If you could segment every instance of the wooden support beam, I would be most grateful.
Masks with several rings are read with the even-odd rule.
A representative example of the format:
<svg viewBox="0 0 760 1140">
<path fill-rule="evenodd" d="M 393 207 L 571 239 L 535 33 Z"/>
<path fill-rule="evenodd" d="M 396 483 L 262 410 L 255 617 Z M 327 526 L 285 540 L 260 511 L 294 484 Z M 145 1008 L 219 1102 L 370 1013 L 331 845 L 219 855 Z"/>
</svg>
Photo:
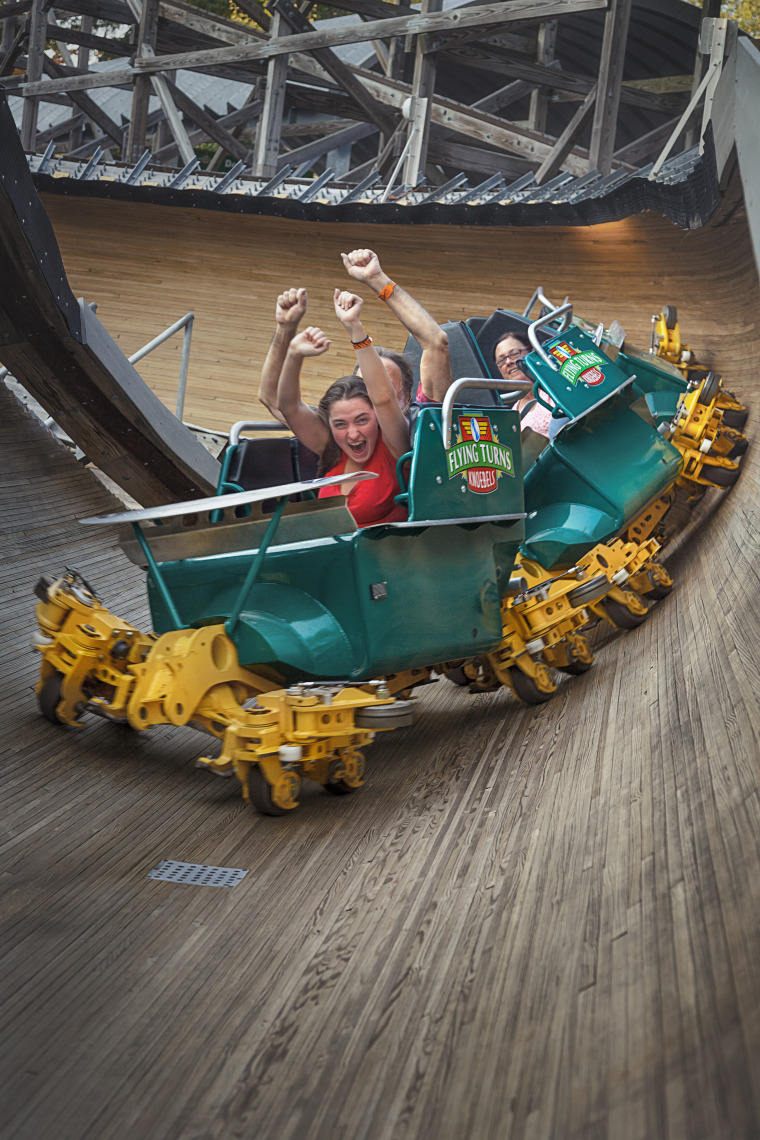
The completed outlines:
<svg viewBox="0 0 760 1140">
<path fill-rule="evenodd" d="M 159 4 L 159 13 L 160 17 L 211 38 L 217 39 L 225 43 L 236 43 L 265 42 L 267 37 L 262 32 L 243 24 L 218 17 L 199 8 L 173 0 L 162 0 Z"/>
<path fill-rule="evenodd" d="M 354 124 L 347 118 L 336 119 L 312 120 L 283 124 L 281 131 L 281 138 L 331 135 Z"/>
<path fill-rule="evenodd" d="M 467 105 L 436 96 L 431 111 L 431 121 L 438 126 L 447 128 L 466 137 L 471 141 L 484 143 L 488 146 L 522 157 L 528 163 L 540 163 L 552 152 L 556 139 L 516 127 L 495 116 L 476 111 Z M 400 108 L 410 93 L 409 85 L 391 81 L 357 67 L 356 73 L 367 87 L 381 100 Z M 585 174 L 588 155 L 586 150 L 575 147 L 567 158 L 566 167 L 573 174 Z"/>
<path fill-rule="evenodd" d="M 386 134 L 392 133 L 395 126 L 394 117 L 388 113 L 386 108 L 371 96 L 354 76 L 349 67 L 329 48 L 317 48 L 312 54 L 322 68 L 362 110 L 367 118 Z M 297 8 L 286 0 L 276 0 L 275 9 L 294 33 L 309 34 L 317 34 Z"/>
<path fill-rule="evenodd" d="M 355 123 L 332 134 L 314 140 L 301 146 L 281 154 L 278 159 L 278 169 L 290 164 L 299 165 L 307 161 L 316 161 L 333 149 L 352 144 L 377 132 L 377 128 L 374 124 L 364 123 Z"/>
<path fill-rule="evenodd" d="M 256 141 L 252 170 L 253 176 L 269 178 L 277 172 L 278 167 L 277 162 L 280 149 L 280 130 L 282 122 L 287 82 L 288 60 L 287 54 L 279 54 L 268 61 L 265 95 Z M 277 10 L 272 18 L 271 30 L 272 38 L 278 40 L 287 39 L 288 27 L 281 13 Z"/>
<path fill-rule="evenodd" d="M 127 135 L 126 152 L 123 156 L 123 161 L 135 164 L 145 150 L 148 108 L 152 85 L 148 76 L 138 74 L 134 81 L 129 130 Z M 136 60 L 146 51 L 154 49 L 157 33 L 159 14 L 159 0 L 135 0 L 134 5 L 130 5 L 134 14 L 139 16 L 136 49 Z"/>
<path fill-rule="evenodd" d="M 614 155 L 614 159 L 623 163 L 635 165 L 650 156 L 659 152 L 679 122 L 679 118 L 674 118 L 652 130 L 644 135 L 616 151 Z"/>
<path fill-rule="evenodd" d="M 5 47 L 5 34 L 3 42 L 4 50 L 0 58 L 0 77 L 4 77 L 12 73 L 18 58 L 23 50 L 28 37 L 28 33 L 27 28 L 22 26 L 17 32 L 8 45 L 7 50 Z M 7 89 L 7 85 L 3 84 Z"/>
<path fill-rule="evenodd" d="M 497 24 L 485 30 L 479 28 L 461 29 L 429 35 L 427 41 L 429 50 L 439 52 L 469 45 L 475 48 L 487 48 L 493 46 L 499 46 L 524 55 L 531 60 L 535 58 L 537 47 L 537 38 L 504 31 Z"/>
<path fill-rule="evenodd" d="M 296 51 L 312 51 L 319 47 L 367 41 L 377 37 L 424 33 L 460 23 L 464 26 L 531 19 L 539 20 L 568 11 L 589 11 L 606 7 L 607 0 L 511 0 L 507 11 L 502 4 L 484 5 L 426 16 L 421 15 L 370 22 L 361 25 L 291 36 L 274 36 L 266 43 L 231 45 L 221 48 L 138 59 L 134 68 L 126 68 L 108 73 L 91 74 L 60 82 L 51 92 L 100 86 L 118 86 L 132 81 L 136 73 L 149 73 L 182 68 L 204 70 L 237 63 L 269 59 Z M 39 95 L 41 90 L 38 84 L 22 84 L 17 93 L 27 96 Z M 80 9 L 90 0 L 66 0 Z"/>
<path fill-rule="evenodd" d="M 30 10 L 32 6 L 32 0 L 19 0 L 19 2 L 4 4 L 0 5 L 0 24 L 9 19 L 15 19 L 16 17 L 24 14 Z"/>
<path fill-rule="evenodd" d="M 69 44 L 76 44 L 91 50 L 102 51 L 114 56 L 130 57 L 134 49 L 130 45 L 114 39 L 87 33 L 79 29 L 73 28 L 65 28 L 48 21 L 46 32 L 47 38 L 58 38 Z M 81 61 L 77 60 L 78 70 L 87 71 L 88 67 L 82 68 Z"/>
<path fill-rule="evenodd" d="M 403 180 L 406 185 L 415 186 L 426 165 L 430 119 L 430 111 L 435 89 L 437 56 L 426 51 L 426 36 L 419 36 L 416 43 L 414 72 L 412 84 L 411 106 L 409 116 L 409 150 L 404 166 Z M 441 10 L 443 0 L 422 0 L 420 11 L 423 15 L 432 14 Z"/>
<path fill-rule="evenodd" d="M 215 121 L 217 126 L 227 131 L 231 131 L 236 128 L 259 117 L 263 104 L 260 99 L 255 101 Z M 154 151 L 153 160 L 156 164 L 166 163 L 176 158 L 178 148 L 176 142 L 173 141 Z M 193 146 L 201 144 L 207 136 L 203 130 L 195 130 L 188 135 L 190 141 Z M 247 161 L 250 154 L 250 150 L 245 156 Z"/>
<path fill-rule="evenodd" d="M 531 166 L 517 158 L 506 154 L 462 144 L 438 137 L 435 132 L 431 132 L 428 149 L 428 161 L 453 168 L 459 171 L 464 169 L 487 175 L 502 173 L 508 180 L 514 180 L 529 170 Z"/>
<path fill-rule="evenodd" d="M 489 113 L 495 113 L 510 105 L 534 90 L 533 84 L 523 80 L 514 80 L 472 104 L 473 109 L 479 110 Z"/>
<path fill-rule="evenodd" d="M 76 129 L 81 127 L 86 122 L 86 117 L 81 111 L 77 111 L 72 116 L 43 131 L 38 132 L 37 140 L 38 146 L 46 146 L 48 142 L 58 139 Z"/>
<path fill-rule="evenodd" d="M 264 5 L 257 0 L 236 0 L 236 6 L 258 24 L 260 28 L 266 32 L 270 31 L 271 25 L 271 18 Z"/>
<path fill-rule="evenodd" d="M 33 0 L 29 24 L 27 58 L 27 78 L 29 82 L 39 82 L 43 73 L 43 63 L 47 22 L 45 0 Z M 38 113 L 38 98 L 25 99 L 22 114 L 21 137 L 23 149 L 28 152 L 34 152 L 36 148 L 36 133 Z"/>
<path fill-rule="evenodd" d="M 592 89 L 578 108 L 565 129 L 559 137 L 552 151 L 543 162 L 536 173 L 536 183 L 540 185 L 552 178 L 560 169 L 571 149 L 578 134 L 585 124 L 592 111 L 596 98 L 596 87 Z"/>
<path fill-rule="evenodd" d="M 349 12 L 356 13 L 366 18 L 379 19 L 396 18 L 403 15 L 414 15 L 416 10 L 406 3 L 388 3 L 383 0 L 340 0 L 340 2 L 330 6 Z"/>
<path fill-rule="evenodd" d="M 554 58 L 556 43 L 558 22 L 555 20 L 542 23 L 539 27 L 538 34 L 536 57 L 536 62 L 545 66 L 550 66 Z M 528 123 L 529 128 L 536 131 L 545 132 L 546 128 L 548 105 L 547 90 L 543 88 L 535 88 L 531 95 Z"/>
<path fill-rule="evenodd" d="M 620 101 L 632 0 L 610 0 L 610 6 L 606 14 L 600 62 L 598 85 L 598 95 L 595 106 L 589 151 L 589 170 L 598 169 L 603 176 L 611 172 L 616 130 Z"/>
<path fill-rule="evenodd" d="M 220 146 L 237 160 L 246 160 L 250 149 L 238 140 L 208 112 L 197 104 L 188 96 L 172 81 L 165 79 L 166 86 L 175 106 L 187 116 L 200 130 L 205 135 Z M 192 150 L 194 141 L 187 137 Z"/>
<path fill-rule="evenodd" d="M 168 125 L 176 143 L 182 162 L 186 165 L 196 157 L 178 110 L 173 100 L 166 78 L 160 74 L 150 73 L 150 86 L 158 98 Z M 140 17 L 136 61 L 153 59 L 155 55 L 154 47 L 156 39 L 159 13 L 159 0 L 127 0 L 135 18 Z M 133 114 L 128 135 L 128 161 L 136 162 L 145 149 L 145 143 L 149 90 L 142 92 L 138 101 L 136 81 L 133 102 Z M 135 108 L 137 102 L 139 106 L 140 119 L 135 127 Z"/>
<path fill-rule="evenodd" d="M 427 15 L 419 14 L 318 31 L 290 37 L 273 35 L 265 45 L 244 45 L 182 53 L 137 61 L 138 68 L 149 72 L 167 69 L 192 68 L 202 69 L 215 65 L 270 58 L 293 51 L 312 51 L 320 47 L 333 47 L 397 35 L 417 35 L 453 27 L 483 26 L 534 19 L 539 20 L 571 12 L 591 11 L 606 8 L 608 0 L 510 0 L 508 7 L 501 3 L 480 5 Z"/>
<path fill-rule="evenodd" d="M 69 96 L 73 104 L 83 112 L 91 122 L 97 124 L 103 133 L 121 150 L 123 135 L 122 128 L 89 96 L 83 92 L 72 92 Z M 44 72 L 53 79 L 59 78 L 63 67 L 45 55 L 44 60 Z"/>
<path fill-rule="evenodd" d="M 544 66 L 515 56 L 511 53 L 490 49 L 476 52 L 471 49 L 455 49 L 443 53 L 445 57 L 458 65 L 493 72 L 501 76 L 524 80 L 534 85 L 540 84 L 555 91 L 564 91 L 574 93 L 584 97 L 596 82 L 591 77 L 564 71 L 557 64 Z M 623 85 L 620 98 L 627 105 L 671 115 L 681 111 L 686 104 L 683 95 L 658 94 L 638 87 Z"/>
<path fill-rule="evenodd" d="M 195 159 L 196 155 L 183 124 L 178 110 L 171 95 L 167 79 L 162 75 L 150 75 L 151 85 L 161 104 L 165 117 L 178 148 L 183 164 L 187 164 Z"/>
</svg>

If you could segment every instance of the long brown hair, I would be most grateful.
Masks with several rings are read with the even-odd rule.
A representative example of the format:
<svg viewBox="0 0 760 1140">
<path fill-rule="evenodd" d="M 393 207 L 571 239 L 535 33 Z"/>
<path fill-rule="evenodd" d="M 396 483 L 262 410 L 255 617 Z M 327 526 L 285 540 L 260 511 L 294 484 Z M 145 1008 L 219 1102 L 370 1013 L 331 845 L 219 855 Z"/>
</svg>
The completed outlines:
<svg viewBox="0 0 760 1140">
<path fill-rule="evenodd" d="M 333 437 L 329 421 L 330 409 L 337 402 L 358 397 L 364 399 L 372 409 L 372 403 L 365 384 L 363 380 L 356 376 L 344 376 L 336 381 L 327 389 L 320 401 L 317 411 L 329 432 L 329 440 L 319 459 L 317 476 L 322 476 L 336 465 L 342 453 Z"/>
</svg>

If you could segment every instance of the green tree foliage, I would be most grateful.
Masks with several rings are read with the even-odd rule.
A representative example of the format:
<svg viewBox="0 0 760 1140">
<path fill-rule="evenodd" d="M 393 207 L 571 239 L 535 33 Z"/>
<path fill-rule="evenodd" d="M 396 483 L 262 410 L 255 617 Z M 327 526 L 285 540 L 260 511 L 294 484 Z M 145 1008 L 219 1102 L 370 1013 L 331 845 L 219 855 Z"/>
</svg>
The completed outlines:
<svg viewBox="0 0 760 1140">
<path fill-rule="evenodd" d="M 737 21 L 740 27 L 751 35 L 760 38 L 760 0 L 728 0 L 721 6 L 721 15 Z"/>
<path fill-rule="evenodd" d="M 245 19 L 241 14 L 240 10 L 235 7 L 234 0 L 188 0 L 189 3 L 214 15 L 235 19 Z M 347 14 L 345 10 L 326 4 L 314 4 L 308 13 L 308 18 L 313 21 Z"/>
<path fill-rule="evenodd" d="M 760 0 L 725 0 L 721 5 L 721 16 L 734 20 L 742 30 L 755 37 L 760 37 Z M 693 4 L 701 8 L 701 0 L 689 0 Z"/>
</svg>

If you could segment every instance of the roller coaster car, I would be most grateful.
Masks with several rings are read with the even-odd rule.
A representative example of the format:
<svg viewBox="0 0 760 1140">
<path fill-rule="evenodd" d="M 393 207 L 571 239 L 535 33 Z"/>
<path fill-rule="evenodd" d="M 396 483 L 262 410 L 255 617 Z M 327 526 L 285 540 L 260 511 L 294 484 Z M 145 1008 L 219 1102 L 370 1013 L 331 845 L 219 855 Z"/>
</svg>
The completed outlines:
<svg viewBox="0 0 760 1140">
<path fill-rule="evenodd" d="M 343 499 L 311 499 L 319 487 L 376 477 L 367 471 L 322 480 L 287 479 L 309 461 L 288 438 L 277 441 L 286 483 L 235 490 L 248 479 L 269 484 L 277 471 L 270 453 L 264 477 L 254 459 L 262 441 L 242 441 L 234 430 L 217 497 L 86 520 L 98 524 L 132 524 L 121 540 L 127 556 L 146 569 L 154 633 L 146 635 L 110 613 L 76 571 L 38 582 L 41 673 L 37 694 L 43 714 L 55 723 L 76 725 L 87 711 L 143 729 L 162 723 L 193 726 L 221 740 L 220 754 L 197 762 L 215 774 L 236 774 L 246 798 L 266 814 L 281 814 L 296 806 L 303 776 L 338 794 L 354 791 L 364 782 L 363 749 L 378 732 L 410 724 L 409 690 L 438 672 L 482 688 L 505 684 L 522 700 L 538 704 L 556 689 L 552 669 L 582 673 L 594 660 L 581 632 L 592 611 L 623 628 L 633 628 L 673 583 L 655 558 L 659 544 L 649 533 L 632 539 L 630 532 L 643 513 L 664 500 L 684 469 L 683 452 L 633 409 L 640 397 L 633 377 L 606 356 L 585 332 L 565 326 L 569 304 L 533 321 L 527 367 L 537 398 L 551 408 L 559 429 L 522 475 L 520 416 L 503 403 L 522 395 L 503 380 L 461 374 L 441 407 L 424 407 L 417 418 L 412 449 L 398 464 L 408 521 L 357 529 Z M 461 369 L 472 334 L 464 325 L 454 343 Z"/>
</svg>

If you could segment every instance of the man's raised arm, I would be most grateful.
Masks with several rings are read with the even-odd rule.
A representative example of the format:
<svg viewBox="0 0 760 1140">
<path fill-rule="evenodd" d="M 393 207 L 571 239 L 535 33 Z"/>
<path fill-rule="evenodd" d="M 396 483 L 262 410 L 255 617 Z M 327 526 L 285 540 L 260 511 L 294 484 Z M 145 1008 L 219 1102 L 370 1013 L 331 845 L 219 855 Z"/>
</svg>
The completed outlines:
<svg viewBox="0 0 760 1140">
<path fill-rule="evenodd" d="M 275 318 L 276 326 L 262 369 L 259 392 L 259 400 L 278 421 L 286 423 L 279 407 L 277 397 L 278 382 L 290 344 L 297 332 L 299 323 L 306 311 L 307 301 L 307 293 L 305 288 L 290 288 L 277 297 Z"/>
<path fill-rule="evenodd" d="M 398 284 L 391 280 L 381 267 L 377 254 L 368 249 L 357 249 L 348 254 L 341 254 L 345 268 L 351 277 L 368 285 L 389 308 L 404 326 L 418 341 L 422 349 L 420 376 L 422 390 L 427 399 L 437 402 L 442 401 L 453 379 L 451 370 L 447 335 L 422 305 Z"/>
</svg>

